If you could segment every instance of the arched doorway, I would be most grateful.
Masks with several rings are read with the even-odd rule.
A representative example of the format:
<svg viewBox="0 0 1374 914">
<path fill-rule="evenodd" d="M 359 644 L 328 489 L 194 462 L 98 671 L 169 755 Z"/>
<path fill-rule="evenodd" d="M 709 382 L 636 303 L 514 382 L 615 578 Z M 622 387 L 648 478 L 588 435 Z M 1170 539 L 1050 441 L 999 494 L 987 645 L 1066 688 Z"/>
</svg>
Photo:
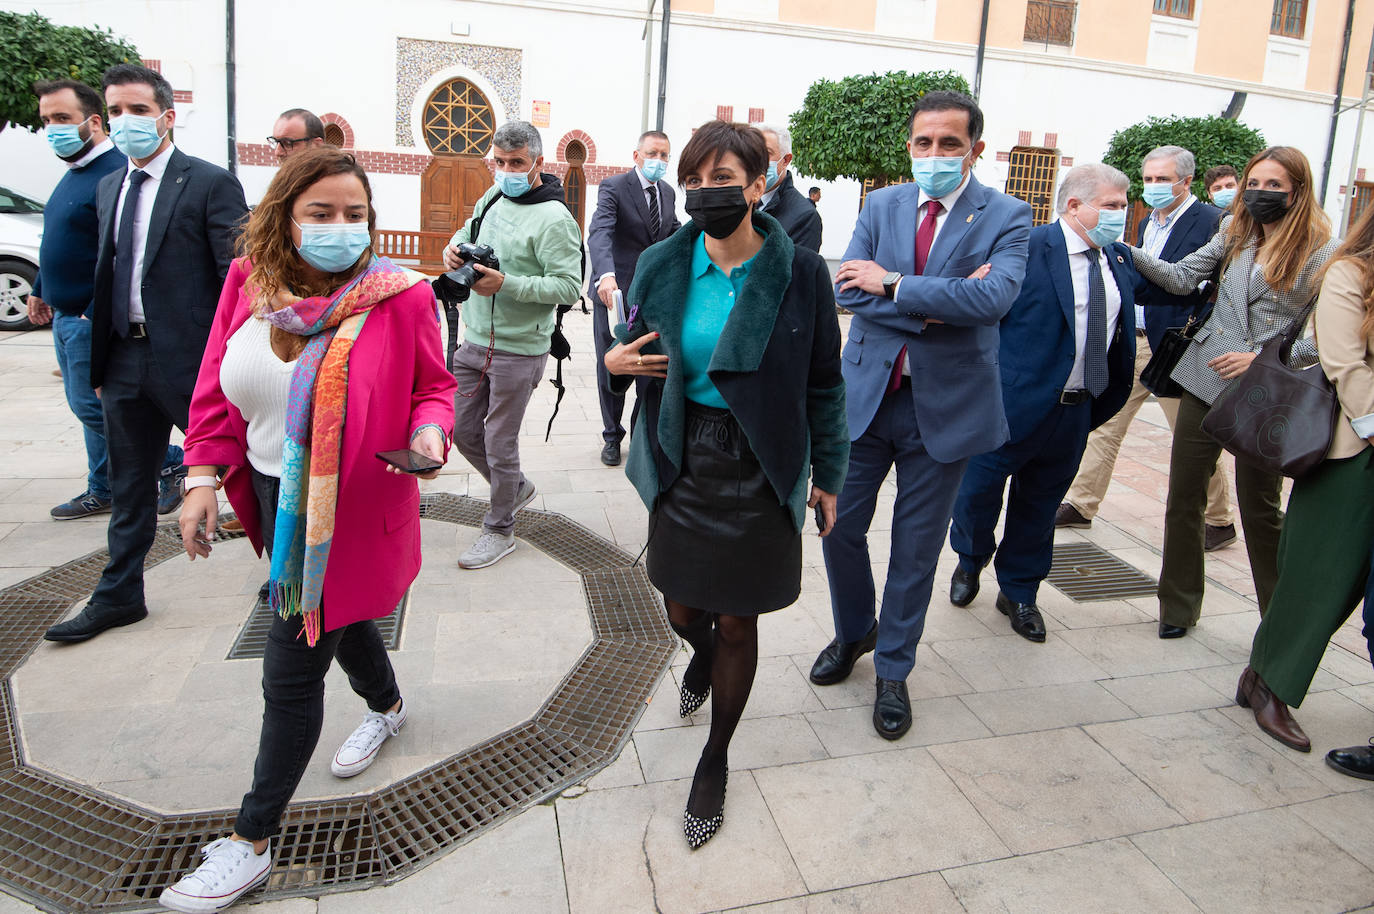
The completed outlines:
<svg viewBox="0 0 1374 914">
<path fill-rule="evenodd" d="M 564 154 L 568 166 L 564 182 L 565 201 L 577 222 L 580 230 L 584 227 L 586 200 L 586 180 L 583 166 L 587 159 L 587 148 L 579 141 L 574 140 L 567 144 Z"/>
<path fill-rule="evenodd" d="M 422 133 L 434 159 L 421 178 L 421 230 L 450 236 L 459 229 L 472 213 L 475 203 L 492 184 L 491 176 L 483 157 L 490 148 L 496 125 L 491 105 L 481 91 L 468 81 L 458 78 L 440 85 L 425 103 L 422 116 Z M 431 263 L 440 261 L 442 244 L 426 238 L 422 244 L 421 261 Z"/>
</svg>

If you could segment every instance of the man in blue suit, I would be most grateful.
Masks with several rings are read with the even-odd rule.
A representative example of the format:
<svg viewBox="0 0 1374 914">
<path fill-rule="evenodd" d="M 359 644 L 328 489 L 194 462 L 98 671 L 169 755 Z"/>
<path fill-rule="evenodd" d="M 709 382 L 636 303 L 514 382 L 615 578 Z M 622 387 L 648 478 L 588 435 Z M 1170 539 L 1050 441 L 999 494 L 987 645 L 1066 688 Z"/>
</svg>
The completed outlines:
<svg viewBox="0 0 1374 914">
<path fill-rule="evenodd" d="M 834 528 L 823 541 L 836 635 L 813 664 L 810 680 L 823 686 L 844 680 L 860 655 L 876 648 L 875 730 L 886 739 L 898 739 L 911 727 L 911 711 L 905 681 L 912 669 L 955 493 L 969 457 L 997 448 L 1007 438 L 998 367 L 998 325 L 1016 299 L 1025 271 L 1031 212 L 1028 204 L 984 187 L 971 173 L 982 150 L 983 115 L 973 100 L 959 93 L 936 91 L 919 100 L 908 125 L 915 183 L 888 187 L 869 194 L 837 276 L 837 302 L 854 314 L 842 356 L 852 453 Z M 889 565 L 880 619 L 876 619 L 875 588 L 867 542 L 878 491 L 895 463 L 897 476 Z"/>
<path fill-rule="evenodd" d="M 607 179 L 599 186 L 596 210 L 588 229 L 587 246 L 591 263 L 590 281 L 603 308 L 594 308 L 594 338 L 599 401 L 603 423 L 602 464 L 615 467 L 621 460 L 621 443 L 626 433 L 621 421 L 626 396 L 612 390 L 604 362 L 605 351 L 613 345 L 608 316 L 616 290 L 629 291 L 639 257 L 646 248 L 672 235 L 681 226 L 675 214 L 675 195 L 670 182 L 662 180 L 669 168 L 670 146 L 667 135 L 659 131 L 644 132 L 633 155 L 635 168 Z"/>
<path fill-rule="evenodd" d="M 1056 510 L 1076 473 L 1089 432 L 1115 414 L 1125 402 L 1134 381 L 1135 335 L 1133 292 L 1139 281 L 1127 246 L 1119 242 L 1125 224 L 1129 178 L 1103 163 L 1073 167 L 1062 181 L 1057 202 L 1059 220 L 1031 231 L 1026 279 L 1018 298 L 1001 324 L 1002 397 L 1010 425 L 1010 439 L 994 451 L 972 458 L 959 488 L 949 539 L 960 560 L 951 584 L 951 602 L 964 607 L 977 595 L 979 573 L 996 552 L 997 608 L 1010 619 L 1012 630 L 1031 641 L 1044 642 L 1046 629 L 1036 603 L 1037 588 L 1051 568 Z M 1008 476 L 1011 483 L 1002 543 L 994 541 Z"/>
<path fill-rule="evenodd" d="M 1222 211 L 1195 198 L 1190 191 L 1196 168 L 1193 154 L 1180 146 L 1161 146 L 1146 154 L 1142 166 L 1145 202 L 1152 207 L 1149 217 L 1140 221 L 1135 242 L 1147 252 L 1169 262 L 1177 262 L 1204 245 L 1216 233 Z M 1109 487 L 1118 453 L 1132 420 L 1151 393 L 1137 380 L 1122 411 L 1090 434 L 1079 471 L 1056 515 L 1056 526 L 1089 528 Z M 1202 289 L 1180 297 L 1148 284 L 1136 296 L 1137 378 L 1161 343 L 1167 328 L 1183 327 L 1189 319 L 1202 320 L 1210 310 L 1209 293 Z M 1219 463 L 1209 483 L 1206 514 L 1205 548 L 1210 551 L 1224 547 L 1236 539 L 1224 468 Z M 1158 399 L 1171 429 L 1177 416 L 1179 399 L 1175 396 Z"/>
</svg>

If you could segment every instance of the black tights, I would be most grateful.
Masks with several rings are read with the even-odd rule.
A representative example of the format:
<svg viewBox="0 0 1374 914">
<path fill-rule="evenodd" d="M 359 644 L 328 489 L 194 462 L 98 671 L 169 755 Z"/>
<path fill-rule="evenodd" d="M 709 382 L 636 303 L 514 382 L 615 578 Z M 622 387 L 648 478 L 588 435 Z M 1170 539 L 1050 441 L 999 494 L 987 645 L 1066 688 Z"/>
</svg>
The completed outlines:
<svg viewBox="0 0 1374 914">
<path fill-rule="evenodd" d="M 682 679 L 686 687 L 695 691 L 708 672 L 711 691 L 711 719 L 708 738 L 700 759 L 688 804 L 688 811 L 701 818 L 709 818 L 722 808 L 724 798 L 729 744 L 749 697 L 757 665 L 757 617 L 710 614 L 667 599 L 668 616 L 674 630 L 693 647 L 694 657 Z"/>
</svg>

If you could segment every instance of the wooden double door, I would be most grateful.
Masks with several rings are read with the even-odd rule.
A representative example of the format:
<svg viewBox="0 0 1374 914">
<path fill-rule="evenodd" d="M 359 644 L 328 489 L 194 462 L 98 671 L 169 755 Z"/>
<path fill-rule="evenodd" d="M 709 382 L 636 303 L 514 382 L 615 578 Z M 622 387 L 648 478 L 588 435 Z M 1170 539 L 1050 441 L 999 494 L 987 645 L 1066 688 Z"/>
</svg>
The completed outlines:
<svg viewBox="0 0 1374 914">
<path fill-rule="evenodd" d="M 421 231 L 450 238 L 472 214 L 475 204 L 493 183 L 489 169 L 484 157 L 490 148 L 495 129 L 494 113 L 486 97 L 471 82 L 455 78 L 441 85 L 427 100 L 423 114 L 423 132 L 426 143 L 434 157 L 421 178 Z M 443 241 L 436 237 L 422 239 L 422 259 L 428 263 L 442 260 Z"/>
</svg>

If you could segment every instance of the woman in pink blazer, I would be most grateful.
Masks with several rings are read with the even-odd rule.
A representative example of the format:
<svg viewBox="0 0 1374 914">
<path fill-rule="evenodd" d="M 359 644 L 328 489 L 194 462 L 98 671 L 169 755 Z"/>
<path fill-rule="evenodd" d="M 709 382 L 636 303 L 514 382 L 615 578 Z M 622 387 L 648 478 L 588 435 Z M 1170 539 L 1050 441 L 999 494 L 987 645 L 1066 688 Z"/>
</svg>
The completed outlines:
<svg viewBox="0 0 1374 914">
<path fill-rule="evenodd" d="M 341 778 L 365 771 L 388 736 L 396 734 L 408 713 L 374 620 L 390 613 L 418 572 L 421 561 L 418 484 L 375 457 L 376 452 L 409 448 L 443 464 L 453 423 L 454 381 L 443 363 L 435 299 L 425 278 L 372 254 L 375 219 L 367 177 L 352 156 L 327 146 L 288 158 L 250 218 L 224 288 L 192 400 L 186 447 L 187 491 L 179 525 L 188 556 L 208 557 L 217 520 L 216 489 L 222 485 L 255 548 L 271 553 L 270 600 L 276 614 L 264 656 L 265 710 L 252 788 L 244 797 L 232 834 L 204 848 L 202 865 L 160 895 L 163 906 L 186 912 L 219 911 L 267 879 L 272 863 L 271 840 L 322 731 L 324 676 L 336 657 L 369 709 L 362 723 L 336 753 L 331 768 Z"/>
</svg>

